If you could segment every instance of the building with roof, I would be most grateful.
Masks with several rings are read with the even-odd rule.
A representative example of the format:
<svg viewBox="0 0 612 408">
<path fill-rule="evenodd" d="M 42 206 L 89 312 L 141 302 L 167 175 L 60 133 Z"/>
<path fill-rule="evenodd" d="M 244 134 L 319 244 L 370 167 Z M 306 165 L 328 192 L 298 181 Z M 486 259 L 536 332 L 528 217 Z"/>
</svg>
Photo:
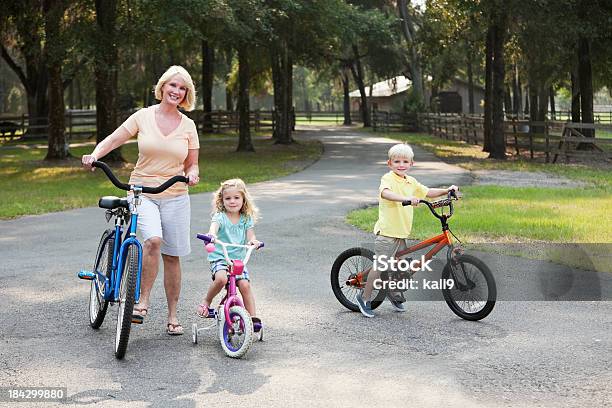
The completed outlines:
<svg viewBox="0 0 612 408">
<path fill-rule="evenodd" d="M 396 77 L 373 84 L 371 92 L 369 85 L 365 90 L 370 106 L 378 110 L 384 111 L 399 112 L 402 110 L 403 104 L 411 85 L 411 81 L 407 78 L 403 76 Z M 431 102 L 431 91 L 426 86 L 425 95 L 425 101 L 427 106 L 434 105 L 439 112 L 469 113 L 468 88 L 467 81 L 459 78 L 454 78 L 448 85 L 438 92 L 433 105 Z M 474 113 L 479 114 L 483 113 L 484 109 L 484 87 L 474 84 Z M 356 111 L 360 109 L 361 102 L 359 90 L 353 90 L 349 95 L 351 102 L 351 110 Z"/>
</svg>

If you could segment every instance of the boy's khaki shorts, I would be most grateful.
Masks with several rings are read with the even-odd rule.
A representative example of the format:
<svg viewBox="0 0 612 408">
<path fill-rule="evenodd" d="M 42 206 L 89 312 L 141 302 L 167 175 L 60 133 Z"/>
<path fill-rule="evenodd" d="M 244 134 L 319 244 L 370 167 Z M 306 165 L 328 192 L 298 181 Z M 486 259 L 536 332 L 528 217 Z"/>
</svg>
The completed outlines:
<svg viewBox="0 0 612 408">
<path fill-rule="evenodd" d="M 389 237 L 382 235 L 376 235 L 375 240 L 375 254 L 378 258 L 383 255 L 388 258 L 395 257 L 395 255 L 398 251 L 406 249 L 407 247 L 406 239 L 399 238 Z"/>
</svg>

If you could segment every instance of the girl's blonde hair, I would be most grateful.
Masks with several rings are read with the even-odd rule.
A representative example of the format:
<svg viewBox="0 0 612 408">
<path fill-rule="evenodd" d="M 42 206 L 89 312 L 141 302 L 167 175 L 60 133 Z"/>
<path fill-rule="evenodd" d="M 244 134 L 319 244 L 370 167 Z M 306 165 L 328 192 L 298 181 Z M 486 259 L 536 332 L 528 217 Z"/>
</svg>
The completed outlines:
<svg viewBox="0 0 612 408">
<path fill-rule="evenodd" d="M 251 218 L 253 222 L 257 221 L 259 213 L 258 209 L 255 205 L 252 198 L 249 193 L 243 180 L 237 178 L 224 181 L 216 191 L 213 196 L 212 205 L 212 215 L 219 212 L 227 212 L 223 204 L 223 194 L 226 190 L 235 189 L 241 193 L 243 198 L 243 205 L 240 211 L 240 213 Z"/>
<path fill-rule="evenodd" d="M 187 91 L 183 100 L 179 105 L 181 107 L 186 111 L 190 111 L 194 110 L 196 102 L 196 93 L 195 86 L 191 77 L 187 70 L 181 66 L 171 66 L 159 79 L 155 89 L 155 98 L 161 101 L 163 96 L 162 93 L 162 89 L 165 84 L 176 75 L 179 75 L 186 85 Z"/>
</svg>

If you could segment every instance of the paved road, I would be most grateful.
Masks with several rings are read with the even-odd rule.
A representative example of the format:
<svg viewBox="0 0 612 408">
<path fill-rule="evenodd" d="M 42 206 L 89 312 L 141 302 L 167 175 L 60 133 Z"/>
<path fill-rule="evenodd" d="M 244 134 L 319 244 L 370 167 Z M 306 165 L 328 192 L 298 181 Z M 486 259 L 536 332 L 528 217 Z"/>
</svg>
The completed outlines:
<svg viewBox="0 0 612 408">
<path fill-rule="evenodd" d="M 408 313 L 397 314 L 384 304 L 375 320 L 347 311 L 335 300 L 329 285 L 330 265 L 341 250 L 372 240 L 369 235 L 344 224 L 346 211 L 374 201 L 380 175 L 385 171 L 385 155 L 391 141 L 339 129 L 313 131 L 305 137 L 318 137 L 326 144 L 323 158 L 301 173 L 251 187 L 264 216 L 257 228 L 258 237 L 266 242 L 266 249 L 255 256 L 251 268 L 259 312 L 267 326 L 267 341 L 255 344 L 245 360 L 227 359 L 212 332 L 194 347 L 189 336 L 171 337 L 165 334 L 165 309 L 161 275 L 154 289 L 153 304 L 145 324 L 134 328 L 125 360 L 117 361 L 113 356 L 115 309 L 111 309 L 101 330 L 93 331 L 87 324 L 86 304 L 89 285 L 74 278 L 77 270 L 89 263 L 104 225 L 102 212 L 96 207 L 0 222 L 0 322 L 2 328 L 0 354 L 0 386 L 68 386 L 69 405 L 157 407 L 213 407 L 229 404 L 245 406 L 354 407 L 383 405 L 388 407 L 603 406 L 612 402 L 611 302 L 499 302 L 491 315 L 482 322 L 466 322 L 455 317 L 443 302 L 408 302 Z M 204 251 L 197 249 L 184 260 L 183 289 L 179 313 L 186 330 L 196 319 L 193 310 L 209 283 Z M 416 177 L 430 186 L 469 182 L 469 174 L 417 149 Z M 192 232 L 207 230 L 210 194 L 192 196 Z M 511 287 L 519 280 L 505 269 L 503 262 L 490 257 L 500 288 Z M 602 280 L 602 290 L 610 289 L 610 281 Z"/>
</svg>

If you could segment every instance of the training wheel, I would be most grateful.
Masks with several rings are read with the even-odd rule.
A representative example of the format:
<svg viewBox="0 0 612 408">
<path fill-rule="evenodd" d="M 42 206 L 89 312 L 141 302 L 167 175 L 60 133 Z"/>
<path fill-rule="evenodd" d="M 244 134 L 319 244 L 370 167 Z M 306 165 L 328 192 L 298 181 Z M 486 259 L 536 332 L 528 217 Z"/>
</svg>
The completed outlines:
<svg viewBox="0 0 612 408">
<path fill-rule="evenodd" d="M 192 338 L 193 344 L 197 344 L 198 340 L 198 332 L 197 323 L 193 323 L 192 328 Z"/>
</svg>

